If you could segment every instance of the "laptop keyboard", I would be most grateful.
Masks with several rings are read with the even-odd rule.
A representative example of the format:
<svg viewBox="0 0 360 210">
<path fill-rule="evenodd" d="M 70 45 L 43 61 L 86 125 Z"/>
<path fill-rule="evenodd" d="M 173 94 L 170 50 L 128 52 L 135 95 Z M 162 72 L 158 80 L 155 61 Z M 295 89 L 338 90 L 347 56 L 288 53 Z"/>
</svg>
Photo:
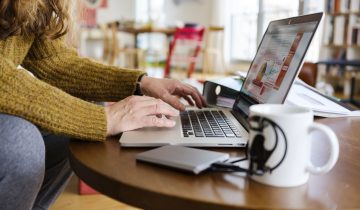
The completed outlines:
<svg viewBox="0 0 360 210">
<path fill-rule="evenodd" d="M 191 110 L 185 111 L 180 113 L 180 120 L 181 118 L 183 136 L 186 137 L 226 137 L 230 138 L 241 137 L 240 131 L 236 127 L 226 116 L 222 111 L 211 110 Z"/>
</svg>

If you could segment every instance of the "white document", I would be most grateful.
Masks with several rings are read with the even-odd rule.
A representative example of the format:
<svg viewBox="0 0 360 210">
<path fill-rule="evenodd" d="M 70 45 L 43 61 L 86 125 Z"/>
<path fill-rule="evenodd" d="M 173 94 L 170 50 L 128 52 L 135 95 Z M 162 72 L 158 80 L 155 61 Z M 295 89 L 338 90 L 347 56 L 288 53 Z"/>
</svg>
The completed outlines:
<svg viewBox="0 0 360 210">
<path fill-rule="evenodd" d="M 317 90 L 310 86 L 309 86 L 300 80 L 296 80 L 293 84 L 287 97 L 285 104 L 294 105 L 311 108 L 316 116 L 329 117 L 355 116 L 359 116 L 358 112 L 353 112 L 340 104 L 320 94 Z"/>
<path fill-rule="evenodd" d="M 335 98 L 331 99 L 327 96 L 322 95 L 318 90 L 308 85 L 301 80 L 297 78 L 292 85 L 290 90 L 284 103 L 290 105 L 295 105 L 309 108 L 313 110 L 315 116 L 326 117 L 350 117 L 360 116 L 360 110 L 356 111 L 353 111 L 342 105 L 339 100 Z M 224 107 L 232 108 L 235 101 L 235 98 L 229 98 L 218 96 L 216 101 L 216 105 Z M 230 83 L 224 84 L 226 87 Z"/>
</svg>

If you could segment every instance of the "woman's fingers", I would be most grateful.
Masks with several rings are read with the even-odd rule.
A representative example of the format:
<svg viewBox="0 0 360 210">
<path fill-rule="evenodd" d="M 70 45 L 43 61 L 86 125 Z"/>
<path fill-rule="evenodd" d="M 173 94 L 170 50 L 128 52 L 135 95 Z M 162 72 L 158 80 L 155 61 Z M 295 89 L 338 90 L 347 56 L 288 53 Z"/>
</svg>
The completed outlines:
<svg viewBox="0 0 360 210">
<path fill-rule="evenodd" d="M 173 108 L 161 100 L 150 97 L 140 96 L 130 96 L 125 99 L 105 108 L 105 113 L 107 121 L 107 135 L 115 135 L 125 131 L 137 129 L 143 127 L 149 127 L 153 126 L 160 127 L 171 127 L 175 125 L 175 121 L 168 118 L 165 116 L 178 116 L 178 111 Z"/>
<path fill-rule="evenodd" d="M 160 79 L 148 77 L 144 77 L 141 81 L 142 90 L 148 94 L 149 96 L 153 96 L 161 99 L 175 108 L 182 111 L 185 110 L 185 105 L 181 103 L 179 99 L 175 96 L 180 96 L 185 98 L 190 105 L 197 104 L 195 105 L 200 108 L 208 106 L 205 100 L 197 89 L 192 86 L 174 79 Z"/>
<path fill-rule="evenodd" d="M 175 125 L 175 121 L 172 120 L 164 116 L 174 117 L 172 116 L 178 116 L 179 112 L 175 109 L 171 107 L 171 106 L 160 99 L 156 99 L 148 96 L 147 100 L 140 100 L 135 99 L 131 104 L 131 108 L 128 114 L 133 116 L 129 118 L 132 118 L 135 124 L 134 127 L 172 127 Z"/>
<path fill-rule="evenodd" d="M 146 116 L 143 118 L 142 119 L 142 123 L 141 127 L 174 127 L 176 123 L 172 120 L 165 117 L 162 117 L 160 118 L 156 116 L 152 115 L 150 116 Z"/>
<path fill-rule="evenodd" d="M 190 95 L 195 102 L 197 106 L 197 107 L 201 108 L 206 106 L 206 103 L 199 91 L 195 88 L 189 85 L 184 84 L 180 84 L 176 89 L 176 93 L 181 95 L 183 94 Z"/>
<path fill-rule="evenodd" d="M 195 104 L 200 108 L 206 106 L 206 102 L 197 89 L 191 86 L 172 79 L 172 82 L 154 84 L 154 87 L 149 86 L 150 89 L 158 86 L 159 88 L 153 91 L 155 96 L 161 99 L 157 99 L 147 96 L 130 96 L 123 100 L 105 108 L 105 112 L 107 120 L 107 131 L 108 135 L 114 135 L 118 133 L 143 127 L 149 127 L 153 126 L 160 127 L 172 127 L 175 125 L 175 121 L 170 118 L 173 116 L 178 116 L 178 110 L 185 111 L 185 105 L 181 103 L 177 96 L 181 96 L 191 105 Z"/>
<path fill-rule="evenodd" d="M 187 95 L 185 94 L 180 95 L 187 101 L 189 105 L 194 106 L 195 105 L 193 100 Z"/>
<path fill-rule="evenodd" d="M 173 107 L 178 110 L 183 111 L 185 110 L 185 105 L 180 102 L 179 98 L 167 92 L 166 94 L 162 95 L 161 94 L 161 99 L 172 106 Z"/>
</svg>

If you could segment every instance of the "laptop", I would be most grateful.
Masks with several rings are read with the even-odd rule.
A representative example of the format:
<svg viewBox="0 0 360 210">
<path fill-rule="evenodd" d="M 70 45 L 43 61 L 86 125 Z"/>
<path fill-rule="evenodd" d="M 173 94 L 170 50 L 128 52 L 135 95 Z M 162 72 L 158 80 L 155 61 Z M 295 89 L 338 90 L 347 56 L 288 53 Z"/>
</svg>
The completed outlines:
<svg viewBox="0 0 360 210">
<path fill-rule="evenodd" d="M 237 95 L 232 109 L 216 107 L 199 109 L 190 107 L 185 111 L 180 113 L 180 116 L 175 118 L 176 126 L 172 128 L 159 128 L 153 127 L 124 132 L 119 140 L 122 147 L 154 147 L 166 145 L 178 145 L 194 147 L 245 147 L 249 137 L 247 120 L 249 113 L 249 107 L 254 104 L 265 103 L 279 104 L 284 102 L 294 80 L 299 72 L 304 57 L 322 17 L 322 13 L 294 17 L 270 22 L 254 57 L 240 91 Z"/>
</svg>

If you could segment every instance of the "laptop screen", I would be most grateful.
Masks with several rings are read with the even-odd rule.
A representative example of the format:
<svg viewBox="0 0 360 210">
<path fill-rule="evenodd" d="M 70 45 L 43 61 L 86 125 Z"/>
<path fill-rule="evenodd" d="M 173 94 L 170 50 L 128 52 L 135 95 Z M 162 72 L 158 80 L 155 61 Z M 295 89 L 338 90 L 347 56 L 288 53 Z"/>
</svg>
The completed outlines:
<svg viewBox="0 0 360 210">
<path fill-rule="evenodd" d="M 246 95 L 258 103 L 283 103 L 294 79 L 297 74 L 308 47 L 311 41 L 321 17 L 316 20 L 298 21 L 294 18 L 287 19 L 271 22 L 268 27 L 258 48 L 258 50 L 248 72 L 246 79 L 241 89 L 241 93 Z M 308 16 L 302 16 L 297 18 L 303 18 Z"/>
</svg>

